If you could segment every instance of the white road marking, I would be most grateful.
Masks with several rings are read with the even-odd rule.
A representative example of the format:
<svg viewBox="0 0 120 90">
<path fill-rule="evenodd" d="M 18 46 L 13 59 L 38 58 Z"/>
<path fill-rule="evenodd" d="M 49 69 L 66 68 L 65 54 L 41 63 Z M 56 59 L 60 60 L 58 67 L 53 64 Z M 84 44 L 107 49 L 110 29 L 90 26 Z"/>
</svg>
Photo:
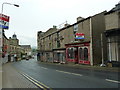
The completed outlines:
<svg viewBox="0 0 120 90">
<path fill-rule="evenodd" d="M 70 72 L 60 71 L 61 70 L 56 70 L 56 71 L 64 73 L 71 74 Z"/>
<path fill-rule="evenodd" d="M 116 83 L 120 83 L 120 82 L 115 80 L 105 79 L 107 81 Z"/>
<path fill-rule="evenodd" d="M 83 76 L 81 74 L 73 73 L 71 73 L 71 74 L 79 76 Z"/>
<path fill-rule="evenodd" d="M 48 68 L 42 67 L 40 68 L 46 69 Z"/>
<path fill-rule="evenodd" d="M 4 72 L 2 71 L 0 71 L 0 72 Z"/>
<path fill-rule="evenodd" d="M 80 74 L 68 72 L 57 70 L 56 71 L 69 74 L 80 76 L 83 76 Z"/>
</svg>

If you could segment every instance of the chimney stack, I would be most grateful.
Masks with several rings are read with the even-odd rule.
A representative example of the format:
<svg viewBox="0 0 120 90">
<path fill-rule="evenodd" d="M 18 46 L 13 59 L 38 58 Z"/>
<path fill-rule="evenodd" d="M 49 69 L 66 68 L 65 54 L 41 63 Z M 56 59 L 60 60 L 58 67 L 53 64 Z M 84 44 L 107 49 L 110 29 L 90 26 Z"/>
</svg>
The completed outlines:
<svg viewBox="0 0 120 90">
<path fill-rule="evenodd" d="M 78 22 L 84 19 L 83 17 L 78 17 L 77 19 L 77 23 Z"/>
</svg>

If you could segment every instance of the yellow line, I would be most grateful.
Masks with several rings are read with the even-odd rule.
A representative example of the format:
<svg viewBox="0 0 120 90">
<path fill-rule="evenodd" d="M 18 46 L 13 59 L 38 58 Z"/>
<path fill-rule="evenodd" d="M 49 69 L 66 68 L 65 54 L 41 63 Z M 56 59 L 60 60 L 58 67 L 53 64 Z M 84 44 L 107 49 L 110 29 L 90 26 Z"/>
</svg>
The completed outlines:
<svg viewBox="0 0 120 90">
<path fill-rule="evenodd" d="M 35 81 L 39 83 L 44 86 L 44 87 L 49 88 L 49 87 L 38 81 L 30 76 L 26 74 L 25 75 L 29 77 Z"/>
<path fill-rule="evenodd" d="M 14 69 L 16 70 L 17 72 L 19 72 L 20 74 L 24 75 L 26 78 L 29 79 L 31 82 L 36 83 L 36 85 L 40 87 L 45 89 L 45 88 L 49 88 L 50 90 L 52 90 L 52 88 L 50 88 L 42 83 L 34 79 L 35 79 L 25 73 L 24 72 L 17 69 L 15 67 Z M 40 86 L 39 84 L 41 84 Z M 41 85 L 43 85 L 42 87 Z M 36 82 L 33 82 L 36 81 Z M 31 77 L 29 78 L 29 77 Z M 38 83 L 40 83 L 38 84 Z M 30 78 L 31 78 L 31 79 Z M 33 79 L 33 80 L 32 79 Z M 34 81 L 33 80 L 34 80 Z M 37 83 L 36 82 L 37 82 Z M 44 86 L 44 87 L 43 86 Z"/>
<path fill-rule="evenodd" d="M 26 75 L 22 74 L 22 75 L 32 82 L 36 85 L 40 87 L 41 88 L 45 89 L 46 90 L 46 89 L 37 83 L 32 80 L 28 77 Z"/>
</svg>

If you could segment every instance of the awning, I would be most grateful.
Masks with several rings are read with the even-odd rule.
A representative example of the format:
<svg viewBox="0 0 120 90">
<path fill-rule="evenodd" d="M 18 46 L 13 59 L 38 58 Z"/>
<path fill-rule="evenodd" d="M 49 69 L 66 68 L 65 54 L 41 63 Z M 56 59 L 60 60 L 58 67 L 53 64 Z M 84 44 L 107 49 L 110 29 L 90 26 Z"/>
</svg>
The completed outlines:
<svg viewBox="0 0 120 90">
<path fill-rule="evenodd" d="M 113 36 L 120 35 L 120 28 L 114 28 L 116 29 L 111 29 L 107 30 L 104 32 L 106 37 Z"/>
</svg>

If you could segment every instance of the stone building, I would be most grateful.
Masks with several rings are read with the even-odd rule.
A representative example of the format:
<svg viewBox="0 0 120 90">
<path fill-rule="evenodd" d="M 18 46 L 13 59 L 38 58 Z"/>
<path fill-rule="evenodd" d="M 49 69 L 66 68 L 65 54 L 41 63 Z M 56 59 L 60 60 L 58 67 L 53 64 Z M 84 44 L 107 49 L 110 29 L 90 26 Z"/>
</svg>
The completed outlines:
<svg viewBox="0 0 120 90">
<path fill-rule="evenodd" d="M 25 50 L 24 51 L 24 54 L 27 56 L 31 56 L 32 54 L 32 50 L 30 45 L 20 45 L 21 49 Z"/>
<path fill-rule="evenodd" d="M 16 54 L 19 58 L 20 56 L 20 52 L 18 52 L 19 44 L 19 40 L 17 39 L 17 35 L 15 34 L 14 33 L 12 37 L 9 37 L 9 49 L 10 49 L 9 53 L 12 55 Z"/>
<path fill-rule="evenodd" d="M 17 39 L 17 35 L 15 34 L 11 35 L 13 36 L 8 38 L 10 39 L 7 38 L 4 32 L 3 30 L 3 40 L 2 38 L 3 42 L 2 45 L 3 43 L 2 52 L 2 56 L 6 56 L 7 60 L 8 59 L 8 55 L 10 55 L 12 57 L 17 56 L 17 60 L 21 60 L 23 55 L 31 55 L 32 52 L 31 47 L 30 45 L 19 45 L 19 39 Z M 11 61 L 13 61 L 12 59 Z M 7 62 L 6 60 L 5 62 Z"/>
<path fill-rule="evenodd" d="M 3 32 L 3 41 L 2 45 L 3 43 L 2 52 L 3 57 L 4 56 L 9 53 L 9 39 L 5 36 L 4 29 Z"/>
<path fill-rule="evenodd" d="M 102 59 L 101 44 L 101 33 L 103 33 L 105 29 L 105 25 L 104 14 L 107 12 L 105 11 L 103 12 L 102 12 L 93 16 L 87 18 L 83 18 L 81 17 L 77 18 L 77 22 L 71 25 L 67 24 L 61 29 L 53 28 L 49 29 L 48 31 L 43 33 L 44 32 L 39 31 L 38 34 L 38 53 L 40 53 L 40 60 L 43 61 L 57 62 L 64 63 L 70 63 L 89 64 L 89 65 L 100 64 Z M 104 52 L 104 60 L 106 60 L 106 52 Z M 105 44 L 104 40 L 103 43 Z M 104 49 L 106 48 L 104 47 L 103 47 Z"/>
<path fill-rule="evenodd" d="M 39 31 L 37 36 L 37 40 L 38 44 L 37 42 L 38 46 L 38 52 L 40 53 L 40 57 L 41 61 L 47 61 L 52 62 L 53 60 L 53 51 L 52 53 L 53 48 L 56 48 L 56 45 L 54 44 L 54 40 L 53 40 L 56 35 L 56 34 L 52 32 L 56 32 L 57 30 L 56 26 L 53 26 L 53 28 L 50 28 L 48 31 L 44 32 Z"/>
<path fill-rule="evenodd" d="M 115 7 L 105 14 L 105 26 L 106 24 L 105 31 L 106 29 L 105 34 L 107 38 L 107 45 L 108 59 L 109 61 L 120 62 L 120 3 L 118 3 Z"/>
</svg>

